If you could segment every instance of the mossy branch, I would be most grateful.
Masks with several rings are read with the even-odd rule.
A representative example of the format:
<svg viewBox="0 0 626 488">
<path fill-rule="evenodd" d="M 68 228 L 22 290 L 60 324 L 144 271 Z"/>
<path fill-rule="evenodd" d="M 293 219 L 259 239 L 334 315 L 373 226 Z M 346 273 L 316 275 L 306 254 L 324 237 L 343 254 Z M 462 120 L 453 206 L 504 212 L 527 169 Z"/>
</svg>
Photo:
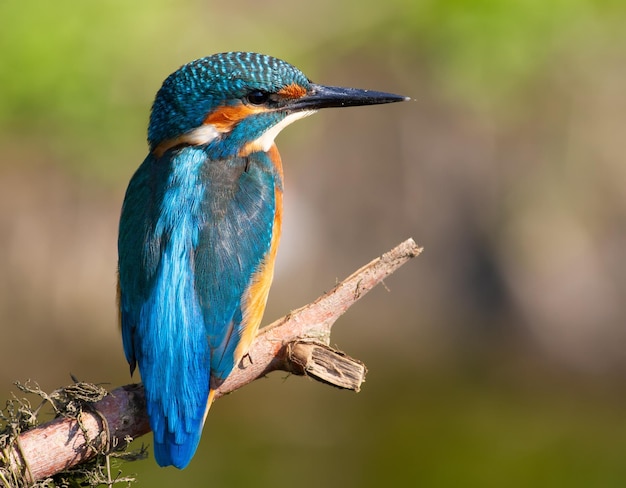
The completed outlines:
<svg viewBox="0 0 626 488">
<path fill-rule="evenodd" d="M 329 347 L 331 329 L 336 320 L 362 296 L 412 258 L 420 254 L 421 250 L 411 238 L 358 270 L 313 302 L 292 312 L 259 331 L 247 355 L 216 392 L 217 399 L 273 371 L 280 370 L 299 375 L 307 375 L 322 382 L 338 387 L 358 391 L 365 377 L 366 369 L 361 362 Z M 65 415 L 18 435 L 0 452 L 0 486 L 27 486 L 78 465 L 96 456 L 124 448 L 130 440 L 150 432 L 142 386 L 133 384 L 115 389 L 97 401 L 83 401 L 81 409 L 74 415 Z M 66 394 L 74 385 L 60 391 Z"/>
</svg>

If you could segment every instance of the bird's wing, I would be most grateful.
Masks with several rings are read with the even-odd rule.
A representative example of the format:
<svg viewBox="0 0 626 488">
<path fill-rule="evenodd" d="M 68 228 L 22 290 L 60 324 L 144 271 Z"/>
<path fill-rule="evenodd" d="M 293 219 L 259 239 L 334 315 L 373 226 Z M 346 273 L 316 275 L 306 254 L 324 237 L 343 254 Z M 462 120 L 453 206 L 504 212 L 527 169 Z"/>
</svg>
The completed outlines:
<svg viewBox="0 0 626 488">
<path fill-rule="evenodd" d="M 200 213 L 204 190 L 200 182 L 200 172 L 206 158 L 202 151 L 169 152 L 158 160 L 149 155 L 130 181 L 122 211 L 118 244 L 119 258 L 120 312 L 125 353 L 132 367 L 138 362 L 146 393 L 147 408 L 155 441 L 155 456 L 159 464 L 183 467 L 188 463 L 196 449 L 200 438 L 209 390 L 210 355 L 204 322 L 194 286 L 194 254 L 202 219 Z"/>
<path fill-rule="evenodd" d="M 156 164 L 155 160 L 150 154 L 133 176 L 127 189 L 120 219 L 118 243 L 118 295 L 124 351 L 132 373 L 136 367 L 137 357 L 135 349 L 135 334 L 142 307 L 151 294 L 160 262 L 160 251 L 167 241 L 168 235 L 155 235 L 154 228 L 159 217 L 160 207 L 167 180 L 165 166 Z"/>
<path fill-rule="evenodd" d="M 253 277 L 269 252 L 272 240 L 276 201 L 275 191 L 278 177 L 268 157 L 263 153 L 256 153 L 245 158 L 235 158 L 214 162 L 204 167 L 203 180 L 207 182 L 207 191 L 204 202 L 204 210 L 207 220 L 201 231 L 195 257 L 195 283 L 205 321 L 211 353 L 211 376 L 219 381 L 226 378 L 240 358 L 235 353 L 241 337 L 251 325 L 247 319 L 244 300 Z"/>
</svg>

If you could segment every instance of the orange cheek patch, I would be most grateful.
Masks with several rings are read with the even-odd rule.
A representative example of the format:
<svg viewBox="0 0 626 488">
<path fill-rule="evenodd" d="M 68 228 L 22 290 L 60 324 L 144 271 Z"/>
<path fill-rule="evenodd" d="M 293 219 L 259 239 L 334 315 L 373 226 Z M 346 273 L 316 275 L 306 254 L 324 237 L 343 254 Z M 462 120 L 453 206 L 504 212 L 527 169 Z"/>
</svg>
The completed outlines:
<svg viewBox="0 0 626 488">
<path fill-rule="evenodd" d="M 218 107 L 207 116 L 204 121 L 204 124 L 209 124 L 215 127 L 218 132 L 230 132 L 234 126 L 242 120 L 253 114 L 262 112 L 263 108 L 252 107 L 241 104 L 235 105 L 223 105 Z"/>
<path fill-rule="evenodd" d="M 303 96 L 307 93 L 305 88 L 297 84 L 293 83 L 293 84 L 288 85 L 283 88 L 279 91 L 278 90 L 278 94 L 282 97 L 293 99 L 301 98 Z"/>
</svg>

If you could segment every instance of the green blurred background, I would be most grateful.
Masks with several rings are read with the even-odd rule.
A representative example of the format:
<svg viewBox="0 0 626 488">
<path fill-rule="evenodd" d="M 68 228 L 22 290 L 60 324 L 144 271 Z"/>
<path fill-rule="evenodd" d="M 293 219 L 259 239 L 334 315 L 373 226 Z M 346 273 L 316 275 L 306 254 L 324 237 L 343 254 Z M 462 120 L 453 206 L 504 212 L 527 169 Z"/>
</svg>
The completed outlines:
<svg viewBox="0 0 626 488">
<path fill-rule="evenodd" d="M 129 382 L 115 311 L 116 225 L 126 183 L 146 154 L 145 133 L 150 104 L 162 80 L 182 63 L 216 52 L 239 49 L 265 52 L 294 63 L 317 82 L 392 91 L 416 98 L 413 102 L 383 107 L 327 111 L 287 129 L 278 139 L 286 171 L 286 225 L 266 322 L 308 302 L 362 264 L 411 235 L 426 250 L 346 314 L 335 327 L 332 342 L 369 366 L 367 382 L 359 395 L 338 391 L 308 380 L 275 374 L 220 401 L 211 409 L 200 450 L 187 470 L 158 469 L 152 459 L 121 466 L 125 474 L 137 473 L 142 486 L 285 487 L 427 486 L 431 487 L 626 486 L 626 174 L 626 4 L 621 0 L 459 0 L 271 2 L 2 0 L 0 7 L 0 312 L 3 358 L 0 373 L 0 401 L 9 397 L 14 380 L 34 379 L 48 390 L 70 383 L 69 372 L 81 379 L 118 386 Z"/>
</svg>

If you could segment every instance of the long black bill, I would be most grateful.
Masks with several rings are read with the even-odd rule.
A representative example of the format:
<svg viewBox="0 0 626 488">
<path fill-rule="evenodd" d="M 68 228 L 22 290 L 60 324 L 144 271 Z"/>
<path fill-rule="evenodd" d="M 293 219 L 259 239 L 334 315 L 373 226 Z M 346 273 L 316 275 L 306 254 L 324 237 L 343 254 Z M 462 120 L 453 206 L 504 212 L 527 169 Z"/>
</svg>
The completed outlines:
<svg viewBox="0 0 626 488">
<path fill-rule="evenodd" d="M 309 92 L 301 98 L 294 100 L 289 104 L 289 108 L 294 111 L 309 110 L 315 110 L 324 108 L 357 106 L 381 104 L 398 102 L 411 100 L 411 98 L 389 93 L 368 90 L 311 84 Z"/>
</svg>

